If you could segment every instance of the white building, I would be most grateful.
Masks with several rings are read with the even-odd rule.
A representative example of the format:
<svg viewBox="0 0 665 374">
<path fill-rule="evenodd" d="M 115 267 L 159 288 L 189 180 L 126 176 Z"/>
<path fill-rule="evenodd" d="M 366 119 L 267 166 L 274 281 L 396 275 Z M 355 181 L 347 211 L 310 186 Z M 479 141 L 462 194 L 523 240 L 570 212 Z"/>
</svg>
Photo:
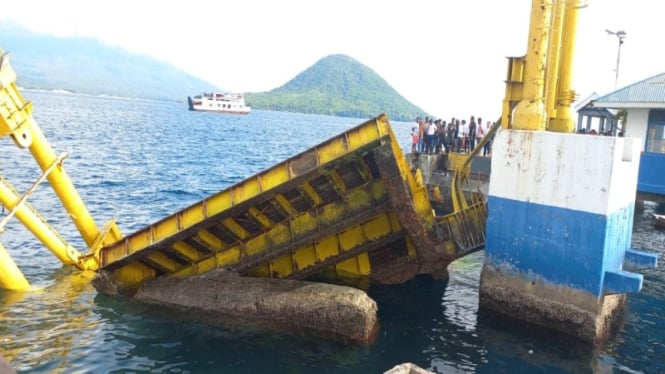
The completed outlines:
<svg viewBox="0 0 665 374">
<path fill-rule="evenodd" d="M 603 108 L 627 111 L 623 132 L 623 136 L 643 139 L 637 190 L 639 199 L 661 201 L 665 201 L 665 72 L 632 84 L 595 99 L 590 104 L 595 108 Z"/>
</svg>

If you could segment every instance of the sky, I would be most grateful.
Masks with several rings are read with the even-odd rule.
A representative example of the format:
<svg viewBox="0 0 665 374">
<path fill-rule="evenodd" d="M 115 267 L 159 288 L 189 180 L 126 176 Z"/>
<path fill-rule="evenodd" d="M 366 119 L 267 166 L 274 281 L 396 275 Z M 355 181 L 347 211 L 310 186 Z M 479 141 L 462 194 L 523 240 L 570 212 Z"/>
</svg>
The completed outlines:
<svg viewBox="0 0 665 374">
<path fill-rule="evenodd" d="M 346 54 L 373 70 L 405 98 L 428 113 L 440 118 L 478 116 L 485 118 L 499 118 L 504 95 L 508 56 L 520 56 L 526 54 L 531 0 L 413 0 L 409 1 L 341 0 L 330 1 L 280 0 L 200 0 L 193 2 L 141 0 L 92 1 L 88 0 L 45 0 L 7 1 L 1 6 L 0 21 L 12 20 L 33 31 L 61 36 L 94 37 L 105 43 L 162 60 L 226 90 L 242 92 L 261 92 L 279 87 L 324 57 L 333 54 Z M 661 49 L 665 28 L 662 23 L 665 6 L 664 0 L 580 0 L 585 6 L 580 10 L 574 60 L 573 87 L 581 101 L 594 92 L 602 95 L 614 91 L 619 39 L 605 31 L 626 31 L 626 36 L 620 50 L 619 72 L 616 89 L 665 71 L 665 63 Z M 183 92 L 183 97 L 197 93 Z"/>
</svg>

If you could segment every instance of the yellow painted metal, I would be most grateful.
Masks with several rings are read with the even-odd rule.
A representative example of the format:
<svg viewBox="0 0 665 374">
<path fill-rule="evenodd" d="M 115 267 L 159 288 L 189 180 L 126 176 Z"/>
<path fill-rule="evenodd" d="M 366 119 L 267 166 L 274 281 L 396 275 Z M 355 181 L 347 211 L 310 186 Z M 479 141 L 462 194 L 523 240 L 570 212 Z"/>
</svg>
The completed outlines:
<svg viewBox="0 0 665 374">
<path fill-rule="evenodd" d="M 106 224 L 104 230 L 99 230 L 65 171 L 61 161 L 49 144 L 33 117 L 31 104 L 23 99 L 16 85 L 16 74 L 9 63 L 8 54 L 0 52 L 0 136 L 10 136 L 19 147 L 28 148 L 36 162 L 45 174 L 47 179 L 91 251 L 83 257 L 61 238 L 53 228 L 31 208 L 17 207 L 16 217 L 55 254 L 63 263 L 76 266 L 81 269 L 98 269 L 96 250 L 102 246 L 116 241 L 122 237 L 114 221 Z M 8 182 L 3 181 L 0 194 L 3 204 L 9 209 L 13 209 L 20 201 Z"/>
<path fill-rule="evenodd" d="M 352 254 L 357 249 L 363 246 L 369 241 L 377 241 L 401 231 L 401 227 L 391 225 L 389 214 L 381 214 L 366 222 L 346 229 L 345 231 L 318 238 L 316 243 L 298 248 L 291 253 L 277 258 L 269 263 L 269 276 L 282 278 L 291 276 L 297 270 L 303 270 L 331 260 L 335 260 L 335 268 L 346 276 L 370 275 L 371 271 L 371 265 L 366 252 L 349 258 L 348 254 Z M 254 270 L 250 270 L 250 274 L 259 275 L 265 273 L 265 268 L 263 264 Z"/>
<path fill-rule="evenodd" d="M 338 263 L 335 267 L 337 273 L 345 277 L 369 276 L 371 273 L 371 266 L 368 254 L 364 253 L 360 255 Z"/>
<path fill-rule="evenodd" d="M 15 291 L 24 291 L 30 289 L 30 284 L 13 260 L 2 244 L 0 244 L 0 288 Z"/>
<path fill-rule="evenodd" d="M 523 57 L 508 57 L 508 68 L 506 82 L 506 88 L 503 102 L 501 122 L 503 128 L 511 128 L 513 120 L 512 119 L 514 107 L 523 99 L 523 89 L 525 58 Z"/>
<path fill-rule="evenodd" d="M 575 93 L 572 89 L 572 78 L 574 54 L 576 40 L 578 14 L 580 6 L 578 2 L 570 0 L 565 3 L 565 9 L 563 27 L 561 60 L 558 73 L 559 77 L 559 81 L 556 104 L 556 116 L 549 124 L 548 130 L 558 132 L 573 132 L 575 128 L 571 106 L 575 99 Z"/>
<path fill-rule="evenodd" d="M 370 276 L 373 268 L 372 258 L 381 259 L 383 265 L 392 262 L 427 261 L 425 253 L 435 251 L 432 239 L 436 237 L 436 223 L 425 185 L 411 171 L 385 115 L 381 115 L 241 182 L 101 249 L 100 258 L 101 268 L 110 273 L 117 284 L 124 288 L 135 288 L 144 281 L 160 275 L 189 276 L 223 267 L 255 276 L 300 278 L 331 270 L 343 276 Z M 409 221 L 407 227 L 401 225 L 405 219 Z M 389 254 L 383 251 L 398 251 Z"/>
<path fill-rule="evenodd" d="M 15 214 L 18 209 L 26 202 L 28 198 L 36 189 L 39 185 L 53 169 L 63 161 L 67 154 L 63 153 L 55 160 L 31 186 L 16 202 L 11 208 L 9 213 L 0 221 L 0 233 L 4 232 L 4 228 L 7 223 Z"/>
<path fill-rule="evenodd" d="M 225 252 L 230 251 L 236 253 L 243 250 L 248 255 L 255 255 L 268 252 L 273 246 L 295 241 L 298 236 L 315 234 L 324 230 L 329 225 L 340 221 L 345 217 L 360 214 L 373 203 L 375 196 L 370 190 L 357 190 L 349 195 L 348 202 L 342 202 L 325 205 L 320 211 L 318 215 L 313 217 L 308 213 L 296 215 L 288 226 L 279 224 L 272 226 L 273 230 L 257 235 L 250 240 L 246 240 L 243 247 L 231 246 L 223 248 L 217 248 L 216 267 L 238 264 L 240 257 L 236 255 L 224 256 Z M 334 246 L 323 246 L 317 247 L 319 251 L 314 255 L 309 245 L 294 249 L 291 260 L 287 260 L 285 256 L 273 264 L 271 274 L 276 274 L 283 277 L 291 274 L 293 270 L 292 263 L 300 264 L 296 269 L 303 269 L 327 258 L 327 255 L 336 256 L 349 247 L 353 247 L 354 240 L 362 242 L 369 240 L 376 240 L 386 233 L 375 227 L 376 221 L 370 221 L 365 225 L 357 226 L 354 231 L 350 229 L 341 234 L 343 240 L 341 244 L 335 242 Z M 191 268 L 186 267 L 180 270 L 179 274 L 192 274 L 197 273 L 192 264 Z M 317 237 L 317 241 L 331 244 L 323 237 Z M 383 223 L 390 227 L 388 219 L 384 217 Z M 313 258 L 317 261 L 310 263 L 302 262 Z M 357 231 L 361 228 L 365 228 L 365 231 Z"/>
<path fill-rule="evenodd" d="M 513 116 L 512 129 L 544 131 L 546 122 L 546 118 L 544 98 L 544 78 L 546 62 L 546 49 L 548 38 L 549 24 L 551 9 L 551 0 L 532 0 L 531 14 L 524 77 L 524 84 L 523 99 L 518 103 Z"/>
<path fill-rule="evenodd" d="M 127 237 L 122 243 L 117 243 L 105 249 L 104 265 L 112 263 L 147 246 L 160 240 L 191 228 L 211 217 L 256 197 L 264 191 L 268 191 L 285 183 L 299 176 L 302 171 L 307 168 L 315 168 L 341 154 L 343 148 L 348 152 L 359 150 L 368 144 L 366 138 L 372 143 L 380 141 L 380 135 L 387 133 L 387 122 L 376 121 L 375 126 L 366 126 L 350 133 L 342 140 L 336 138 L 310 153 L 304 153 L 287 162 L 279 164 L 259 174 L 187 208 L 152 225 L 149 230 L 144 230 Z M 245 236 L 244 229 L 231 219 L 227 219 L 222 224 L 241 238 Z M 285 198 L 277 196 L 276 200 L 282 207 L 290 213 L 293 209 Z M 163 233 L 162 237 L 155 237 L 153 233 Z M 126 248 L 126 252 L 115 250 L 122 247 Z"/>
<path fill-rule="evenodd" d="M 493 138 L 496 133 L 502 126 L 501 122 L 497 121 L 469 154 L 453 153 L 448 153 L 449 167 L 453 172 L 453 178 L 451 184 L 451 197 L 453 205 L 453 212 L 460 212 L 469 208 L 462 185 L 467 180 L 471 170 L 472 159 L 477 156 L 486 143 Z"/>
<path fill-rule="evenodd" d="M 561 45 L 563 22 L 565 8 L 564 3 L 570 0 L 553 0 L 551 16 L 551 25 L 549 33 L 547 52 L 546 56 L 545 87 L 545 108 L 547 116 L 546 119 L 548 121 L 556 116 L 556 101 L 558 88 L 559 70 L 559 64 L 561 52 L 560 44 Z"/>
<path fill-rule="evenodd" d="M 471 167 L 469 160 L 471 159 L 468 154 L 453 153 L 448 154 L 449 167 L 453 170 L 453 179 L 451 183 L 451 196 L 453 204 L 453 211 L 459 211 L 468 208 L 468 206 L 462 187 L 462 183 L 467 180 Z"/>
<path fill-rule="evenodd" d="M 189 261 L 194 263 L 199 261 L 202 259 L 202 255 L 194 248 L 186 243 L 181 241 L 174 243 L 173 248 L 177 253 L 177 254 L 181 256 Z"/>
<path fill-rule="evenodd" d="M 445 247 L 448 254 L 454 256 L 457 254 L 464 254 L 477 249 L 484 247 L 485 243 L 485 231 L 487 216 L 487 204 L 483 197 L 479 194 L 472 194 L 472 202 L 464 209 L 455 211 L 447 215 L 436 218 L 445 237 L 450 239 Z"/>
<path fill-rule="evenodd" d="M 22 204 L 18 204 L 21 199 L 13 188 L 5 179 L 0 176 L 0 203 L 9 209 L 13 210 L 15 215 L 20 222 L 42 242 L 45 246 L 51 250 L 62 263 L 68 265 L 74 265 L 78 263 L 80 254 L 46 222 L 44 218 L 26 202 Z"/>
<path fill-rule="evenodd" d="M 156 270 L 148 265 L 140 262 L 133 262 L 117 269 L 114 273 L 115 278 L 123 280 L 121 282 L 117 282 L 119 289 L 126 289 L 131 290 L 135 289 L 142 284 L 145 280 L 154 278 L 156 275 Z"/>
<path fill-rule="evenodd" d="M 311 201 L 315 204 L 319 204 L 323 201 L 319 195 L 309 183 L 304 183 L 301 185 L 301 189 Z"/>
<path fill-rule="evenodd" d="M 51 235 L 54 232 L 47 226 L 43 225 L 44 220 L 33 212 L 27 204 L 27 200 L 37 187 L 55 167 L 61 163 L 66 154 L 61 154 L 44 172 L 23 195 L 19 198 L 13 188 L 5 179 L 0 176 L 0 202 L 10 210 L 8 214 L 0 221 L 0 233 L 4 232 L 5 225 L 18 213 L 19 220 L 21 220 L 27 228 L 33 230 L 38 229 L 35 233 L 39 239 L 46 239 L 42 242 L 48 246 L 55 243 L 55 246 L 49 247 L 66 262 L 75 261 L 79 256 L 78 252 L 65 242 L 62 238 Z M 14 290 L 27 290 L 29 287 L 29 283 L 17 266 L 6 250 L 0 244 L 0 287 L 5 289 Z M 47 230 L 40 230 L 45 227 Z M 45 235 L 40 235 L 43 231 Z"/>
</svg>

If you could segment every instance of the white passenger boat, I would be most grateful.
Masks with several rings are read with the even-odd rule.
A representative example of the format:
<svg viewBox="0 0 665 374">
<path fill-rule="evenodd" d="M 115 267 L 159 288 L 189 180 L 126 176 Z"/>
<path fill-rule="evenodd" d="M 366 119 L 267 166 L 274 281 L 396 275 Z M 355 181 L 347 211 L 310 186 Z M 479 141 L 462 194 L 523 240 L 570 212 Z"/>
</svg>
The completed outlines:
<svg viewBox="0 0 665 374">
<path fill-rule="evenodd" d="M 240 93 L 203 93 L 203 94 L 191 97 L 188 97 L 189 110 L 198 111 L 216 112 L 220 113 L 237 114 L 247 114 L 251 111 L 251 107 L 246 105 L 244 99 L 244 95 Z"/>
</svg>

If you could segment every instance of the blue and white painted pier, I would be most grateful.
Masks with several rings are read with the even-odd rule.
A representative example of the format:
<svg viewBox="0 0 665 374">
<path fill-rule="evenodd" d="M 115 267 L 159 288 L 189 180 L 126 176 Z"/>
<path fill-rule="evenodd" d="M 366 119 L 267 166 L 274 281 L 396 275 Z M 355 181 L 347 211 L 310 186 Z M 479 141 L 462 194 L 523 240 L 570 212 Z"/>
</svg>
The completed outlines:
<svg viewBox="0 0 665 374">
<path fill-rule="evenodd" d="M 573 2 L 557 2 L 533 0 L 527 52 L 524 58 L 510 59 L 502 120 L 504 127 L 494 139 L 488 197 L 488 217 L 486 227 L 485 261 L 480 279 L 480 306 L 532 323 L 552 328 L 587 341 L 598 342 L 607 336 L 626 299 L 626 293 L 641 291 L 644 276 L 630 271 L 643 267 L 656 267 L 657 257 L 631 248 L 631 243 L 641 146 L 640 139 L 575 134 L 570 105 L 575 96 L 572 86 L 573 55 L 579 3 Z"/>
<path fill-rule="evenodd" d="M 485 264 L 481 275 L 480 306 L 536 324 L 549 327 L 585 340 L 597 342 L 605 337 L 614 318 L 624 302 L 626 293 L 641 291 L 643 275 L 625 270 L 656 266 L 657 256 L 630 249 L 640 152 L 639 139 L 504 129 L 495 139 L 488 199 L 488 216 L 486 234 Z"/>
</svg>

